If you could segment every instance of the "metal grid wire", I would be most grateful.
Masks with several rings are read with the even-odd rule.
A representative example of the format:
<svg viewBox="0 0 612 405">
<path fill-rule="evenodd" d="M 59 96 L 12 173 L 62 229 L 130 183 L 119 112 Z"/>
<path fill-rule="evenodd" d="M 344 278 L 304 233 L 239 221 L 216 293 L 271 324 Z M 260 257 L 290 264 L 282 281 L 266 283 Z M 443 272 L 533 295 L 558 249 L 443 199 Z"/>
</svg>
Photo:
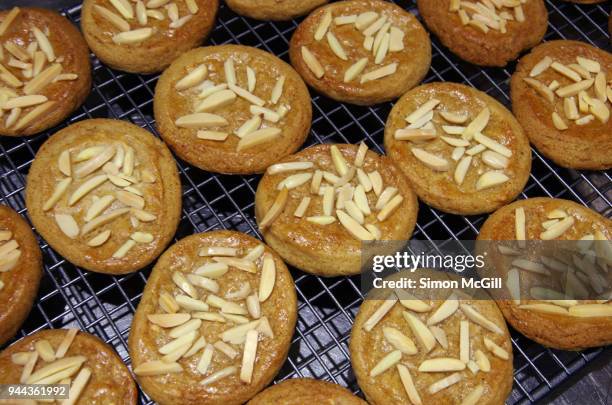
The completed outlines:
<svg viewBox="0 0 612 405">
<path fill-rule="evenodd" d="M 132 318 L 151 268 L 130 275 L 115 277 L 82 271 L 66 261 L 40 239 L 44 255 L 45 271 L 37 301 L 20 334 L 25 335 L 46 328 L 78 327 L 96 335 L 114 347 L 125 362 L 130 364 L 127 343 Z M 362 300 L 358 277 L 323 279 L 293 270 L 299 300 L 299 318 L 289 357 L 276 380 L 302 376 L 330 380 L 359 392 L 350 363 L 348 347 L 351 326 Z M 233 229 L 260 237 L 254 219 L 254 194 L 259 177 L 218 175 L 205 172 L 178 161 L 183 187 L 183 213 L 176 239 L 195 233 L 222 228 Z M 152 102 L 157 77 L 127 74 L 109 69 L 92 56 L 94 87 L 87 101 L 64 125 L 88 118 L 110 117 L 130 121 L 155 133 Z M 603 349 L 569 352 L 547 349 L 513 332 L 515 383 L 508 404 L 544 402 L 548 393 L 601 353 Z M 381 153 L 384 125 L 392 104 L 388 103 L 371 107 L 360 107 L 338 103 L 313 93 L 313 125 L 307 145 L 324 142 L 366 142 L 369 147 Z M 612 213 L 612 180 L 609 172 L 580 172 L 559 168 L 534 151 L 532 172 L 522 197 L 549 196 L 575 200 L 609 217 Z M 299 21 L 278 23 L 260 22 L 237 16 L 222 4 L 217 24 L 208 43 L 213 44 L 237 43 L 258 47 L 288 60 L 288 42 Z M 610 39 L 606 29 L 608 14 L 603 5 L 579 6 L 557 0 L 547 0 L 549 27 L 546 39 L 576 39 L 609 50 Z M 482 68 L 460 61 L 433 37 L 433 57 L 431 69 L 426 81 L 450 81 L 466 83 L 486 92 L 508 106 L 508 84 L 514 65 L 503 68 Z M 25 216 L 24 192 L 25 178 L 36 152 L 52 132 L 29 138 L 3 138 L 0 143 L 0 203 L 9 205 Z M 413 238 L 433 240 L 475 239 L 484 216 L 464 217 L 444 214 L 422 204 Z M 77 25 L 80 18 L 80 6 L 63 11 Z M 397 4 L 417 14 L 414 1 L 399 0 Z M 153 403 L 144 395 L 140 395 L 141 404 Z"/>
</svg>

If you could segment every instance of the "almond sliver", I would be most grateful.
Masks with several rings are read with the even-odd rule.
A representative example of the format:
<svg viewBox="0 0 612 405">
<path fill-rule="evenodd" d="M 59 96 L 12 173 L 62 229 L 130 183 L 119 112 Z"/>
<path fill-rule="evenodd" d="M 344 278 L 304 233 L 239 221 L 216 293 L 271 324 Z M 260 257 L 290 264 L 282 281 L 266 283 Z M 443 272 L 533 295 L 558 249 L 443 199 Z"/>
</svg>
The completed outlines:
<svg viewBox="0 0 612 405">
<path fill-rule="evenodd" d="M 71 214 L 55 214 L 54 218 L 58 226 L 63 233 L 71 239 L 75 239 L 79 234 L 79 227 L 76 221 Z"/>
<path fill-rule="evenodd" d="M 456 372 L 434 383 L 429 386 L 428 391 L 432 395 L 446 388 L 459 382 L 464 378 L 462 374 L 458 372 Z"/>
<path fill-rule="evenodd" d="M 276 273 L 276 267 L 274 259 L 272 255 L 267 252 L 264 256 L 260 280 L 258 297 L 260 302 L 265 302 L 270 296 L 273 290 L 275 285 Z"/>
<path fill-rule="evenodd" d="M 306 46 L 301 46 L 301 54 L 304 61 L 307 66 L 315 76 L 318 80 L 323 76 L 325 72 L 322 66 L 315 56 L 311 52 Z"/>
<path fill-rule="evenodd" d="M 451 294 L 434 312 L 427 321 L 428 326 L 436 324 L 441 322 L 454 314 L 459 307 L 459 301 L 455 295 Z"/>
<path fill-rule="evenodd" d="M 62 405 L 73 405 L 77 403 L 80 397 L 91 377 L 92 373 L 91 369 L 86 367 L 80 370 L 80 371 L 75 378 L 71 386 L 68 394 L 68 398 L 62 402 Z"/>
<path fill-rule="evenodd" d="M 405 118 L 407 122 L 412 124 L 431 111 L 440 103 L 440 100 L 435 99 L 431 99 L 419 107 Z"/>
<path fill-rule="evenodd" d="M 0 23 L 0 36 L 4 35 L 20 12 L 20 8 L 18 7 L 13 7 L 6 15 L 4 18 Z"/>
<path fill-rule="evenodd" d="M 395 73 L 399 63 L 395 62 L 385 66 L 369 72 L 362 75 L 360 81 L 361 84 L 371 81 L 377 80 L 386 77 Z"/>
<path fill-rule="evenodd" d="M 362 31 L 364 30 L 374 23 L 378 18 L 378 13 L 372 11 L 368 11 L 358 15 L 356 20 L 355 22 L 355 26 L 358 30 Z"/>
<path fill-rule="evenodd" d="M 185 76 L 181 79 L 175 84 L 175 88 L 179 91 L 185 90 L 195 86 L 199 84 L 206 78 L 208 71 L 206 65 L 202 64 L 196 67 Z"/>
<path fill-rule="evenodd" d="M 284 188 L 277 196 L 273 204 L 260 222 L 259 227 L 263 230 L 269 226 L 282 212 L 286 204 L 288 197 L 288 189 Z"/>
<path fill-rule="evenodd" d="M 534 66 L 530 72 L 529 76 L 533 78 L 537 76 L 545 71 L 550 67 L 553 62 L 552 58 L 548 56 L 546 56 L 543 58 L 535 65 Z"/>
<path fill-rule="evenodd" d="M 113 36 L 112 39 L 114 43 L 122 45 L 125 44 L 134 44 L 142 42 L 146 40 L 152 36 L 154 32 L 153 28 L 145 27 L 119 33 Z"/>
<path fill-rule="evenodd" d="M 379 361 L 369 373 L 370 377 L 375 377 L 381 374 L 390 368 L 394 366 L 401 360 L 402 354 L 401 350 L 396 350 L 389 353 Z"/>
<path fill-rule="evenodd" d="M 483 342 L 486 348 L 494 354 L 495 356 L 500 358 L 504 360 L 508 360 L 509 359 L 509 355 L 507 351 L 498 345 L 493 341 L 487 337 L 483 337 Z"/>
<path fill-rule="evenodd" d="M 240 97 L 257 106 L 261 107 L 265 105 L 265 101 L 259 97 L 240 87 L 234 84 L 228 84 L 229 89 L 235 93 Z"/>
<path fill-rule="evenodd" d="M 579 65 L 581 66 L 588 71 L 592 73 L 596 73 L 600 72 L 601 68 L 599 62 L 586 58 L 577 55 L 576 59 Z"/>
<path fill-rule="evenodd" d="M 183 371 L 182 367 L 176 362 L 172 363 L 168 363 L 158 360 L 147 362 L 141 364 L 134 368 L 134 374 L 141 376 L 153 376 L 165 374 L 179 373 Z"/>
<path fill-rule="evenodd" d="M 461 302 L 460 307 L 462 311 L 466 316 L 470 320 L 475 323 L 492 332 L 500 335 L 504 335 L 504 331 L 497 325 L 493 322 L 486 318 L 470 305 Z"/>
<path fill-rule="evenodd" d="M 47 211 L 54 207 L 59 200 L 65 193 L 72 181 L 72 178 L 68 177 L 69 178 L 64 179 L 57 183 L 57 184 L 52 195 L 45 203 L 43 207 L 43 211 Z"/>
<path fill-rule="evenodd" d="M 55 361 L 39 369 L 35 372 L 30 375 L 26 382 L 28 384 L 33 384 L 55 374 L 76 366 L 80 366 L 82 364 L 87 360 L 85 356 L 74 356 L 70 357 L 65 357 L 61 359 Z"/>
<path fill-rule="evenodd" d="M 418 351 L 413 341 L 396 328 L 388 327 L 383 327 L 383 333 L 385 340 L 391 344 L 395 349 L 399 350 L 403 353 L 409 355 L 415 355 Z"/>
<path fill-rule="evenodd" d="M 191 316 L 189 313 L 174 313 L 170 314 L 151 314 L 147 315 L 147 319 L 152 323 L 165 328 L 170 328 L 178 326 L 183 324 L 190 320 Z"/>
<path fill-rule="evenodd" d="M 476 190 L 482 190 L 502 184 L 508 181 L 509 177 L 503 173 L 494 171 L 489 171 L 480 176 L 476 184 Z"/>
<path fill-rule="evenodd" d="M 323 15 L 315 32 L 314 37 L 316 41 L 320 41 L 326 34 L 327 33 L 332 21 L 332 14 L 330 10 L 327 10 Z"/>
<path fill-rule="evenodd" d="M 239 141 L 236 150 L 239 152 L 245 149 L 251 148 L 256 146 L 270 141 L 280 136 L 282 132 L 280 128 L 268 127 L 261 129 L 257 130 L 246 135 Z"/>
<path fill-rule="evenodd" d="M 259 335 L 257 330 L 249 330 L 246 334 L 246 338 L 243 353 L 243 355 L 240 373 L 240 380 L 250 385 L 252 378 L 253 372 L 256 359 L 258 340 L 258 335 Z"/>
<path fill-rule="evenodd" d="M 435 346 L 436 341 L 434 336 L 424 323 L 416 316 L 406 311 L 403 311 L 403 317 L 408 323 L 413 333 L 417 339 L 420 345 L 424 347 L 426 353 L 429 353 Z"/>
<path fill-rule="evenodd" d="M 180 117 L 175 121 L 175 125 L 182 128 L 204 128 L 218 126 L 224 126 L 228 124 L 226 119 L 218 115 L 207 113 L 196 113 Z"/>
<path fill-rule="evenodd" d="M 121 31 L 129 31 L 130 27 L 129 23 L 123 18 L 119 15 L 113 12 L 106 8 L 99 5 L 94 5 L 94 9 L 106 20 L 113 25 L 113 26 Z"/>
<path fill-rule="evenodd" d="M 407 394 L 410 401 L 415 405 L 422 405 L 422 401 L 415 386 L 410 374 L 408 367 L 402 364 L 397 364 L 396 366 L 403 386 Z"/>
<path fill-rule="evenodd" d="M 411 148 L 410 150 L 415 157 L 424 164 L 431 169 L 435 171 L 447 171 L 450 167 L 449 162 L 445 159 L 419 148 Z"/>
<path fill-rule="evenodd" d="M 461 360 L 454 358 L 445 357 L 443 358 L 436 358 L 424 360 L 420 365 L 418 369 L 419 372 L 439 372 L 460 371 L 465 369 L 466 365 Z"/>
</svg>

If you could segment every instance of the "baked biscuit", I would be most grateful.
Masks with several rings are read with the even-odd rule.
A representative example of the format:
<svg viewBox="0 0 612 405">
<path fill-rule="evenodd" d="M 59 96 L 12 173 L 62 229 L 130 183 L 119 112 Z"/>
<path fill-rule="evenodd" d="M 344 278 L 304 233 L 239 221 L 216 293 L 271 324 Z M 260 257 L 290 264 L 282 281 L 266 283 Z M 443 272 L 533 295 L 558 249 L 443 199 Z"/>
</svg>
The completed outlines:
<svg viewBox="0 0 612 405">
<path fill-rule="evenodd" d="M 319 92 L 335 100 L 361 105 L 370 105 L 395 99 L 422 81 L 429 69 L 431 61 L 431 45 L 428 34 L 416 18 L 410 13 L 390 2 L 375 0 L 353 0 L 337 2 L 321 7 L 308 16 L 298 27 L 292 37 L 289 48 L 291 63 L 308 84 Z"/>
<path fill-rule="evenodd" d="M 317 7 L 327 3 L 327 0 L 235 0 L 227 0 L 226 2 L 229 7 L 238 14 L 260 20 L 284 21 L 292 19 L 306 14 Z"/>
<path fill-rule="evenodd" d="M 492 8 L 487 7 L 480 2 L 467 2 L 456 0 L 417 0 L 419 11 L 427 26 L 440 40 L 447 47 L 455 54 L 464 60 L 477 65 L 503 67 L 509 62 L 515 60 L 522 51 L 529 49 L 541 42 L 547 30 L 548 18 L 548 13 L 543 0 L 531 0 L 504 2 L 490 2 Z"/>
<path fill-rule="evenodd" d="M 0 88 L 0 135 L 11 136 L 26 136 L 35 134 L 59 124 L 84 102 L 91 88 L 91 70 L 87 46 L 80 33 L 72 23 L 54 11 L 38 8 L 15 8 L 0 11 Z"/>
<path fill-rule="evenodd" d="M 176 60 L 162 75 L 156 87 L 154 102 L 155 117 L 160 135 L 182 159 L 204 170 L 222 173 L 247 174 L 263 172 L 269 165 L 296 151 L 306 139 L 310 128 L 312 114 L 310 97 L 307 88 L 299 76 L 290 66 L 273 55 L 255 48 L 237 45 L 227 45 L 201 48 L 186 53 Z"/>
<path fill-rule="evenodd" d="M 330 382 L 305 378 L 295 378 L 286 380 L 270 387 L 260 393 L 247 403 L 250 405 L 267 405 L 271 404 L 280 405 L 303 405 L 322 404 L 326 403 L 344 405 L 367 405 L 367 403 L 356 396 L 346 389 L 336 384 Z"/>
<path fill-rule="evenodd" d="M 578 41 L 559 40 L 542 43 L 521 59 L 511 80 L 511 90 L 512 108 L 530 140 L 539 151 L 560 166 L 576 169 L 601 170 L 612 167 L 612 157 L 609 152 L 612 148 L 612 120 L 610 120 L 610 111 L 612 107 L 612 55 L 606 51 Z"/>
<path fill-rule="evenodd" d="M 64 404 L 85 405 L 117 404 L 136 405 L 138 397 L 138 392 L 129 370 L 111 347 L 93 335 L 74 329 L 47 329 L 23 338 L 0 353 L 0 384 L 66 384 L 70 386 L 67 399 L 60 401 Z"/>
<path fill-rule="evenodd" d="M 181 240 L 168 249 L 160 258 L 149 277 L 143 296 L 136 311 L 129 338 L 129 349 L 135 374 L 143 390 L 160 405 L 176 405 L 201 403 L 222 405 L 243 404 L 269 384 L 278 372 L 287 357 L 297 319 L 297 303 L 294 282 L 287 268 L 278 255 L 260 241 L 242 233 L 231 231 L 214 231 L 190 236 Z"/>
<path fill-rule="evenodd" d="M 385 292 L 378 290 L 375 296 L 366 298 L 361 306 L 352 328 L 350 344 L 351 362 L 360 387 L 371 405 L 416 404 L 460 404 L 503 405 L 512 388 L 513 378 L 513 357 L 510 336 L 502 315 L 493 301 L 489 299 L 479 299 L 459 298 L 459 292 L 442 301 L 439 297 L 439 292 L 419 290 L 417 299 L 404 290 Z M 415 275 L 441 280 L 449 277 L 444 273 L 417 268 Z"/>
<path fill-rule="evenodd" d="M 81 12 L 81 26 L 87 43 L 99 59 L 112 68 L 134 73 L 155 73 L 163 70 L 181 54 L 201 44 L 213 28 L 219 4 L 219 0 L 188 0 L 182 1 L 160 0 L 84 0 Z"/>
<path fill-rule="evenodd" d="M 35 299 L 42 274 L 42 263 L 41 252 L 36 239 L 28 223 L 18 214 L 7 206 L 0 205 L 0 309 L 0 346 L 14 336 L 28 315 Z"/>
<path fill-rule="evenodd" d="M 290 264 L 306 272 L 323 276 L 335 276 L 357 274 L 361 271 L 362 241 L 383 240 L 405 240 L 410 238 L 415 225 L 418 208 L 417 199 L 408 182 L 399 169 L 386 157 L 370 151 L 363 142 L 360 146 L 344 144 L 327 144 L 312 146 L 269 167 L 258 186 L 255 198 L 255 214 L 260 229 L 267 243 Z"/>
<path fill-rule="evenodd" d="M 91 271 L 112 274 L 124 274 L 141 269 L 158 257 L 174 235 L 180 218 L 181 206 L 181 188 L 175 161 L 163 143 L 142 128 L 123 121 L 103 119 L 93 119 L 76 123 L 56 133 L 40 148 L 29 171 L 26 189 L 26 203 L 30 217 L 37 230 L 55 250 L 72 263 Z"/>
<path fill-rule="evenodd" d="M 506 108 L 490 96 L 471 87 L 455 83 L 446 82 L 425 84 L 406 93 L 394 106 L 387 120 L 384 139 L 387 154 L 400 168 L 411 182 L 419 198 L 429 205 L 449 213 L 468 215 L 490 212 L 516 198 L 525 186 L 531 169 L 531 152 L 528 141 L 519 123 Z"/>
<path fill-rule="evenodd" d="M 519 285 L 508 288 L 517 288 L 519 295 L 516 301 L 505 299 L 497 302 L 509 324 L 529 338 L 543 345 L 564 350 L 577 350 L 585 348 L 612 344 L 612 305 L 610 301 L 610 291 L 609 278 L 602 270 L 600 258 L 595 265 L 583 259 L 587 256 L 607 258 L 604 267 L 609 270 L 611 259 L 609 241 L 612 237 L 612 221 L 579 204 L 567 200 L 547 198 L 533 198 L 515 202 L 498 210 L 487 219 L 480 230 L 478 240 L 508 241 L 513 240 L 586 240 L 586 249 L 569 256 L 556 247 L 551 257 L 543 255 L 526 259 L 519 263 L 516 259 L 521 252 L 520 245 L 513 246 L 509 252 L 500 250 L 505 266 L 496 266 L 507 274 L 500 273 L 507 281 L 510 271 L 515 272 Z M 583 300 L 574 298 L 597 296 L 599 288 L 603 300 Z M 532 290 L 527 286 L 545 286 L 537 290 Z"/>
</svg>

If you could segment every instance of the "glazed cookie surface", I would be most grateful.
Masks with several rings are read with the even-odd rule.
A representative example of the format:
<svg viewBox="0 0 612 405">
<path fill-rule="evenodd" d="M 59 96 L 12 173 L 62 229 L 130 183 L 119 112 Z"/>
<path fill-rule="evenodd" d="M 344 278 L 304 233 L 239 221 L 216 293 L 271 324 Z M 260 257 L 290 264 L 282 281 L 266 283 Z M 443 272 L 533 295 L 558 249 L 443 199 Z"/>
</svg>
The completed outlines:
<svg viewBox="0 0 612 405">
<path fill-rule="evenodd" d="M 0 346 L 14 336 L 29 313 L 35 299 L 42 274 L 42 261 L 41 252 L 36 239 L 29 225 L 18 213 L 6 206 L 0 204 L 0 309 Z"/>
<path fill-rule="evenodd" d="M 366 402 L 354 395 L 347 389 L 336 384 L 330 382 L 305 378 L 296 378 L 283 381 L 268 388 L 260 393 L 247 403 L 250 405 L 266 405 L 270 404 L 283 405 L 301 405 L 322 404 L 328 402 L 334 405 L 366 405 Z"/>
<path fill-rule="evenodd" d="M 529 49 L 541 42 L 546 32 L 548 20 L 548 13 L 543 0 L 534 0 L 499 2 L 491 2 L 493 8 L 489 8 L 480 2 L 467 2 L 456 0 L 417 0 L 419 11 L 427 26 L 440 38 L 441 42 L 460 58 L 476 65 L 504 67 L 509 62 L 515 60 L 523 50 Z"/>
<path fill-rule="evenodd" d="M 290 264 L 306 272 L 324 276 L 359 274 L 361 265 L 362 241 L 375 240 L 409 240 L 415 225 L 418 208 L 416 197 L 401 171 L 387 158 L 367 149 L 365 143 L 359 146 L 346 144 L 324 144 L 310 147 L 270 167 L 259 183 L 255 198 L 255 213 L 259 227 L 267 243 L 274 249 Z"/>
<path fill-rule="evenodd" d="M 296 151 L 306 139 L 310 128 L 312 113 L 310 96 L 304 82 L 290 66 L 273 55 L 255 48 L 237 45 L 226 45 L 195 49 L 181 56 L 162 75 L 156 87 L 154 103 L 155 117 L 160 134 L 173 150 L 183 159 L 204 170 L 223 173 L 246 174 L 263 172 L 269 165 Z"/>
<path fill-rule="evenodd" d="M 419 198 L 429 205 L 446 212 L 467 215 L 489 212 L 515 199 L 527 182 L 531 167 L 531 152 L 528 141 L 520 125 L 511 113 L 501 104 L 483 92 L 461 84 L 447 82 L 426 84 L 409 91 L 396 103 L 387 120 L 384 141 L 387 154 L 402 170 L 412 184 Z"/>
<path fill-rule="evenodd" d="M 359 385 L 371 405 L 414 404 L 473 404 L 502 405 L 512 389 L 513 361 L 511 340 L 502 315 L 493 300 L 461 298 L 458 292 L 444 300 L 437 298 L 438 292 L 420 290 L 419 298 L 405 294 L 405 289 L 397 293 L 392 290 L 375 298 L 367 298 L 361 306 L 352 328 L 350 345 L 351 361 Z M 438 280 L 448 279 L 445 273 L 417 268 L 415 275 Z M 380 299 L 386 294 L 386 299 Z"/>
<path fill-rule="evenodd" d="M 238 14 L 260 20 L 282 21 L 287 20 L 304 15 L 308 13 L 315 8 L 327 3 L 327 0 L 239 0 L 226 0 L 227 5 Z"/>
<path fill-rule="evenodd" d="M 609 280 L 598 259 L 596 265 L 586 261 L 586 256 L 607 257 L 607 269 L 610 264 L 610 240 L 612 236 L 612 221 L 583 206 L 568 200 L 545 198 L 532 198 L 515 202 L 493 213 L 482 226 L 477 240 L 549 240 L 568 241 L 585 239 L 588 247 L 579 253 L 568 255 L 555 248 L 552 258 L 544 255 L 517 262 L 518 255 L 523 252 L 519 246 L 514 246 L 515 253 L 506 253 L 504 258 L 508 263 L 502 268 L 505 273 L 517 272 L 518 285 L 514 287 L 522 292 L 516 300 L 499 300 L 498 304 L 508 322 L 517 330 L 529 338 L 543 345 L 564 350 L 572 350 L 612 344 L 612 305 L 609 301 Z M 603 300 L 580 300 L 581 296 L 594 298 L 598 294 L 604 294 L 608 294 Z M 536 294 L 529 286 L 540 287 L 541 294 Z"/>
<path fill-rule="evenodd" d="M 511 90 L 512 108 L 530 140 L 540 152 L 561 166 L 576 169 L 601 170 L 612 167 L 612 158 L 609 152 L 612 148 L 612 121 L 609 116 L 612 105 L 612 55 L 606 51 L 578 41 L 559 40 L 547 42 L 538 46 L 521 59 L 511 80 Z"/>
<path fill-rule="evenodd" d="M 174 235 L 180 218 L 181 204 L 181 187 L 175 162 L 170 152 L 162 142 L 140 127 L 123 121 L 103 119 L 92 119 L 73 124 L 53 135 L 39 150 L 29 172 L 26 190 L 26 203 L 30 217 L 37 230 L 53 248 L 72 263 L 91 271 L 113 274 L 122 274 L 139 270 L 158 257 Z"/>
<path fill-rule="evenodd" d="M 291 63 L 308 84 L 319 92 L 335 100 L 362 105 L 369 105 L 396 99 L 423 79 L 429 69 L 431 58 L 431 45 L 428 34 L 414 16 L 393 3 L 376 0 L 353 0 L 336 2 L 318 9 L 308 16 L 298 27 L 291 39 L 290 48 Z"/>
<path fill-rule="evenodd" d="M 137 403 L 138 393 L 137 388 L 128 369 L 111 347 L 93 335 L 73 329 L 53 329 L 41 331 L 23 338 L 0 353 L 0 384 L 70 384 L 68 403 L 78 405 L 93 405 L 112 404 L 133 405 Z"/>
<path fill-rule="evenodd" d="M 16 8 L 0 11 L 0 41 L 3 45 L 0 58 L 0 135 L 13 136 L 23 136 L 32 135 L 57 125 L 82 104 L 89 93 L 91 86 L 91 70 L 87 46 L 80 33 L 67 19 L 53 11 L 37 8 Z"/>
<path fill-rule="evenodd" d="M 227 405 L 244 403 L 270 383 L 286 359 L 296 323 L 297 303 L 293 279 L 279 256 L 258 240 L 242 233 L 231 231 L 215 231 L 190 236 L 177 242 L 162 255 L 152 272 L 135 315 L 129 338 L 129 349 L 137 379 L 145 392 L 161 405 L 195 403 Z"/>
<path fill-rule="evenodd" d="M 84 0 L 81 13 L 81 25 L 86 41 L 98 58 L 112 68 L 134 73 L 155 73 L 163 70 L 181 54 L 199 45 L 208 35 L 214 26 L 216 14 L 219 6 L 218 0 L 192 0 L 180 1 L 158 0 Z"/>
</svg>

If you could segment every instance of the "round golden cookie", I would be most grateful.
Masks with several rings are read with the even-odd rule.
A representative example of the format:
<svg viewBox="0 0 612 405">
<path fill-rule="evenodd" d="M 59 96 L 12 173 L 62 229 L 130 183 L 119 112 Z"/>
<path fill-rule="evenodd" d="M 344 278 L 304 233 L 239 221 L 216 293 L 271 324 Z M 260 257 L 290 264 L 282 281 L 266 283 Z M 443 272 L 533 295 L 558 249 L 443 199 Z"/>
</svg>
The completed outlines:
<svg viewBox="0 0 612 405">
<path fill-rule="evenodd" d="M 444 301 L 439 298 L 439 292 L 432 290 L 411 291 L 422 300 L 402 299 L 400 303 L 392 290 L 386 299 L 380 299 L 381 289 L 374 296 L 366 298 L 361 306 L 352 328 L 350 344 L 351 362 L 358 382 L 370 405 L 386 405 L 411 403 L 436 404 L 462 404 L 503 405 L 512 388 L 513 379 L 512 346 L 509 333 L 501 313 L 493 301 L 489 299 L 450 298 Z M 417 269 L 413 275 L 439 280 L 447 279 L 448 274 L 424 269 Z M 465 351 L 462 359 L 461 328 L 467 329 Z"/>
<path fill-rule="evenodd" d="M 25 337 L 12 345 L 0 353 L 0 384 L 18 384 L 25 375 L 27 384 L 70 384 L 69 397 L 70 403 L 77 405 L 92 405 L 111 404 L 136 405 L 138 398 L 138 392 L 129 370 L 112 348 L 97 337 L 75 329 L 47 329 Z M 36 362 L 31 364 L 34 357 Z"/>
<path fill-rule="evenodd" d="M 308 84 L 319 92 L 335 100 L 361 105 L 371 105 L 395 99 L 422 81 L 429 69 L 431 61 L 431 43 L 427 32 L 413 15 L 391 2 L 376 0 L 352 0 L 337 2 L 321 7 L 309 15 L 298 27 L 292 37 L 289 48 L 291 63 Z"/>
<path fill-rule="evenodd" d="M 243 404 L 268 385 L 277 374 L 287 357 L 297 319 L 297 303 L 294 282 L 286 266 L 275 252 L 255 238 L 235 231 L 214 231 L 192 235 L 181 240 L 169 248 L 160 258 L 152 272 L 136 312 L 129 338 L 129 349 L 135 373 L 142 389 L 160 405 L 176 405 L 190 403 L 200 403 L 224 405 Z"/>
<path fill-rule="evenodd" d="M 612 305 L 609 301 L 601 303 L 592 299 L 572 301 L 569 294 L 566 301 L 546 302 L 535 299 L 523 299 L 523 297 L 538 298 L 527 294 L 530 286 L 546 286 L 551 290 L 567 292 L 569 288 L 566 279 L 572 279 L 572 285 L 583 286 L 574 290 L 587 290 L 591 299 L 597 295 L 588 281 L 576 276 L 558 276 L 558 271 L 565 271 L 569 267 L 575 270 L 576 263 L 558 248 L 553 253 L 554 257 L 543 264 L 541 256 L 527 259 L 544 265 L 545 275 L 526 271 L 520 271 L 520 279 L 522 295 L 520 304 L 510 300 L 501 300 L 497 302 L 509 324 L 529 338 L 543 345 L 564 350 L 578 350 L 584 348 L 608 345 L 612 342 Z M 487 219 L 480 230 L 478 240 L 496 240 L 504 241 L 517 239 L 515 229 L 517 210 L 522 209 L 524 213 L 525 240 L 540 240 L 545 231 L 544 224 L 553 217 L 558 217 L 558 223 L 566 220 L 571 221 L 571 226 L 559 234 L 554 240 L 578 240 L 584 237 L 602 240 L 590 248 L 593 250 L 606 244 L 609 252 L 609 241 L 612 237 L 612 221 L 581 205 L 567 200 L 547 198 L 532 198 L 518 201 L 499 209 Z M 605 279 L 609 279 L 599 266 L 593 266 L 592 272 L 601 274 Z M 512 266 L 508 263 L 504 268 L 507 273 Z M 561 270 L 554 271 L 555 266 L 561 264 Z M 508 257 L 506 261 L 512 261 L 517 257 Z M 581 260 L 585 258 L 581 254 L 576 256 Z M 605 288 L 605 281 L 600 284 Z M 522 305 L 533 305 L 531 308 Z M 555 274 L 554 278 L 549 274 Z"/>
<path fill-rule="evenodd" d="M 191 164 L 207 171 L 235 174 L 262 173 L 269 165 L 296 151 L 306 139 L 310 128 L 312 115 L 311 100 L 307 88 L 299 76 L 290 66 L 273 55 L 255 48 L 237 45 L 226 45 L 199 48 L 186 53 L 176 60 L 162 75 L 156 87 L 154 102 L 155 117 L 160 134 L 177 155 Z"/>
<path fill-rule="evenodd" d="M 260 20 L 285 21 L 307 14 L 312 10 L 326 3 L 328 0 L 236 0 L 227 0 L 226 2 L 229 7 L 238 14 Z"/>
<path fill-rule="evenodd" d="M 84 102 L 91 88 L 91 69 L 87 45 L 77 28 L 68 20 L 56 12 L 40 8 L 15 8 L 0 11 L 0 41 L 3 45 L 4 58 L 0 59 L 0 135 L 11 136 L 26 136 L 35 134 L 59 124 Z"/>
<path fill-rule="evenodd" d="M 79 122 L 56 133 L 39 149 L 28 175 L 26 190 L 26 203 L 31 220 L 37 230 L 53 248 L 72 263 L 91 271 L 112 274 L 124 274 L 140 270 L 158 257 L 174 235 L 180 219 L 181 205 L 181 187 L 175 162 L 170 152 L 162 142 L 140 127 L 124 121 L 104 119 L 93 119 Z"/>
<path fill-rule="evenodd" d="M 354 395 L 347 389 L 331 382 L 306 378 L 297 378 L 293 379 L 289 379 L 269 387 L 254 397 L 247 405 L 266 405 L 270 404 L 281 405 L 303 405 L 322 404 L 326 403 L 342 405 L 366 405 L 366 402 Z"/>
<path fill-rule="evenodd" d="M 255 214 L 260 229 L 267 243 L 290 264 L 304 271 L 321 276 L 335 276 L 357 274 L 361 271 L 362 241 L 378 239 L 385 240 L 409 240 L 415 225 L 418 209 L 417 199 L 408 182 L 399 169 L 387 158 L 367 149 L 364 143 L 359 146 L 346 144 L 323 144 L 310 147 L 270 167 L 259 183 L 255 198 Z"/>
<path fill-rule="evenodd" d="M 0 204 L 0 308 L 0 346 L 14 336 L 28 315 L 35 300 L 42 273 L 42 261 L 41 252 L 36 239 L 29 225 L 17 212 L 6 206 Z"/>
<path fill-rule="evenodd" d="M 422 85 L 405 94 L 395 105 L 387 120 L 384 139 L 387 154 L 400 168 L 411 182 L 419 198 L 429 205 L 448 213 L 468 215 L 490 212 L 516 198 L 525 186 L 531 169 L 531 152 L 528 141 L 520 125 L 514 117 L 504 106 L 488 95 L 471 87 L 451 82 L 439 82 Z"/>
<path fill-rule="evenodd" d="M 578 41 L 558 40 L 544 43 L 536 47 L 527 55 L 521 59 L 511 80 L 511 90 L 512 108 L 530 140 L 539 151 L 560 166 L 577 169 L 600 170 L 612 167 L 612 158 L 609 151 L 612 147 L 612 120 L 610 120 L 610 111 L 612 107 L 612 86 L 609 81 L 612 76 L 612 55 L 606 51 Z M 555 91 L 545 89 L 552 84 Z"/>
<path fill-rule="evenodd" d="M 547 30 L 548 18 L 548 13 L 543 0 L 528 0 L 515 7 L 502 6 L 491 10 L 479 4 L 471 2 L 457 2 L 456 9 L 452 4 L 455 0 L 417 0 L 419 11 L 429 29 L 440 39 L 442 43 L 463 60 L 482 66 L 496 66 L 503 67 L 509 62 L 515 60 L 521 52 L 530 48 L 541 42 Z"/>
<path fill-rule="evenodd" d="M 216 14 L 219 6 L 219 0 L 193 0 L 170 2 L 166 0 L 142 0 L 136 3 L 129 0 L 84 0 L 81 13 L 81 27 L 88 45 L 100 60 L 114 69 L 135 73 L 149 74 L 161 71 L 171 64 L 173 60 L 185 52 L 200 45 L 214 27 Z"/>
</svg>

